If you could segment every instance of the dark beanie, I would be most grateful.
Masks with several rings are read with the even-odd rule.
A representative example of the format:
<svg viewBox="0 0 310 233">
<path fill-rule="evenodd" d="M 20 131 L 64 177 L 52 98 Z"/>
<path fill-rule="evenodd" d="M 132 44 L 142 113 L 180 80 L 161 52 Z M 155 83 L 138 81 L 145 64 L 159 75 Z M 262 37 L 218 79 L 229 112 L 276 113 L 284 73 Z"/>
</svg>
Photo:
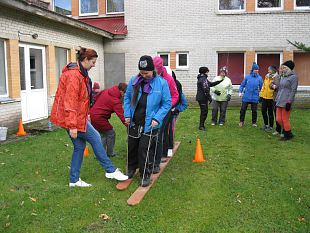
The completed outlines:
<svg viewBox="0 0 310 233">
<path fill-rule="evenodd" d="M 285 62 L 281 64 L 285 66 L 286 66 L 292 70 L 294 69 L 295 65 L 293 61 L 291 60 L 287 60 L 289 61 L 285 61 Z"/>
<path fill-rule="evenodd" d="M 154 70 L 154 65 L 152 57 L 147 55 L 145 55 L 141 57 L 140 58 L 138 65 L 139 70 L 152 71 Z"/>
<path fill-rule="evenodd" d="M 207 67 L 206 67 L 201 67 L 200 66 L 199 71 L 200 74 L 204 74 L 210 71 L 209 70 Z"/>
</svg>

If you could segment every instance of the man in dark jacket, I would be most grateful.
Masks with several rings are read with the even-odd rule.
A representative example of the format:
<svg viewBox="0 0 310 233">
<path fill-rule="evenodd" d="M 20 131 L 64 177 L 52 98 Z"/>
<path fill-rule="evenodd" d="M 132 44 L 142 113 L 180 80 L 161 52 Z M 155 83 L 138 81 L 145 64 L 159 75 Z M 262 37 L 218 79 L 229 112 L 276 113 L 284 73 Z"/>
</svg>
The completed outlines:
<svg viewBox="0 0 310 233">
<path fill-rule="evenodd" d="M 209 70 L 207 67 L 200 67 L 199 69 L 199 73 L 197 77 L 198 81 L 197 82 L 197 88 L 196 101 L 198 101 L 200 108 L 200 119 L 199 130 L 203 130 L 204 131 L 206 130 L 204 125 L 207 117 L 208 111 L 208 102 L 210 102 L 211 104 L 212 99 L 210 93 L 210 87 L 216 86 L 217 85 L 223 81 L 224 80 L 220 80 L 212 83 L 208 80 L 208 76 Z M 222 93 L 218 92 L 214 94 L 220 95 Z"/>
<path fill-rule="evenodd" d="M 109 157 L 115 156 L 114 148 L 115 142 L 115 137 L 116 135 L 112 125 L 108 122 L 111 117 L 111 114 L 115 112 L 124 125 L 126 126 L 124 115 L 124 111 L 122 105 L 122 97 L 123 97 L 127 87 L 127 83 L 119 83 L 119 85 L 116 85 L 108 89 L 106 89 L 100 92 L 95 96 L 94 101 L 95 102 L 90 111 L 91 124 L 94 126 L 97 131 L 101 133 L 103 145 L 106 150 Z"/>
</svg>

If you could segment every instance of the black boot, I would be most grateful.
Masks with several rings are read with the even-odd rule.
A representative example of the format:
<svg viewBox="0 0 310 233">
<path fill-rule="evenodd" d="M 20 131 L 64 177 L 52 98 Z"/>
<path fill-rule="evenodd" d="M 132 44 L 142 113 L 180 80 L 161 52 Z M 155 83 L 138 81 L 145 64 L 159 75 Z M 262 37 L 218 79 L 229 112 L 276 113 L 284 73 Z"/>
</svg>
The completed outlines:
<svg viewBox="0 0 310 233">
<path fill-rule="evenodd" d="M 150 185 L 151 184 L 151 180 L 150 175 L 145 175 L 144 180 L 142 177 L 141 179 L 141 183 L 139 184 L 143 187 L 146 187 Z"/>
<path fill-rule="evenodd" d="M 153 172 L 151 173 L 156 174 L 160 172 L 160 166 L 155 164 L 154 167 Z"/>
<path fill-rule="evenodd" d="M 135 174 L 136 170 L 130 170 L 130 168 L 127 172 L 127 175 L 129 179 L 133 178 L 133 177 Z"/>
<path fill-rule="evenodd" d="M 292 130 L 287 131 L 283 130 L 284 137 L 280 139 L 283 141 L 291 140 L 294 136 L 291 131 Z"/>
</svg>

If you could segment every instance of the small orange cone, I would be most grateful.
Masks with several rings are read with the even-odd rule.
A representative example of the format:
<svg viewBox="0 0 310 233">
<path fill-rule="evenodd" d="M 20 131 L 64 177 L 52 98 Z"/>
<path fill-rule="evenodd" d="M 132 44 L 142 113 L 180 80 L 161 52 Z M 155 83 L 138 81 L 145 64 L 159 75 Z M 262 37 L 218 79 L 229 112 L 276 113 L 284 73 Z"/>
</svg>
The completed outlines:
<svg viewBox="0 0 310 233">
<path fill-rule="evenodd" d="M 15 134 L 18 136 L 23 136 L 27 134 L 27 132 L 25 132 L 23 125 L 22 119 L 20 119 L 19 124 L 19 128 L 17 133 Z"/>
<path fill-rule="evenodd" d="M 84 157 L 89 157 L 90 155 L 89 150 L 87 144 L 84 150 Z"/>
<path fill-rule="evenodd" d="M 205 162 L 206 160 L 204 159 L 201 145 L 200 140 L 201 139 L 197 138 L 196 147 L 196 151 L 193 162 Z"/>
</svg>

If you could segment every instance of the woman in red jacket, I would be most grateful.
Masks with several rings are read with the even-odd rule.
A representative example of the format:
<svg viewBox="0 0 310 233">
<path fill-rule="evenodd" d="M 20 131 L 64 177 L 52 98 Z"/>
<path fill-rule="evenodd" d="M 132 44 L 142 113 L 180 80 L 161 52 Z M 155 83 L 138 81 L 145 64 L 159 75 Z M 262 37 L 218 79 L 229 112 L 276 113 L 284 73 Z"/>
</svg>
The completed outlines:
<svg viewBox="0 0 310 233">
<path fill-rule="evenodd" d="M 86 144 L 86 141 L 90 143 L 98 160 L 103 168 L 106 170 L 106 177 L 111 179 L 124 180 L 129 179 L 119 169 L 115 168 L 111 161 L 107 156 L 102 144 L 100 135 L 88 121 L 88 115 L 90 106 L 92 102 L 92 87 L 91 80 L 88 75 L 88 71 L 95 66 L 98 55 L 95 50 L 83 48 L 80 49 L 78 63 L 70 63 L 63 69 L 54 101 L 51 114 L 51 122 L 66 129 L 74 146 L 71 163 L 70 174 L 70 180 L 69 187 L 87 187 L 92 186 L 80 179 L 80 169 L 83 159 L 83 155 Z"/>
<path fill-rule="evenodd" d="M 115 139 L 116 135 L 112 125 L 110 124 L 109 120 L 114 111 L 124 125 L 127 126 L 125 122 L 123 106 L 122 105 L 122 98 L 126 92 L 127 84 L 125 83 L 119 83 L 119 84 L 98 93 L 95 97 L 95 102 L 90 111 L 91 123 L 100 134 L 101 132 L 103 145 L 106 150 L 109 157 L 113 157 L 116 155 L 114 151 Z"/>
</svg>

